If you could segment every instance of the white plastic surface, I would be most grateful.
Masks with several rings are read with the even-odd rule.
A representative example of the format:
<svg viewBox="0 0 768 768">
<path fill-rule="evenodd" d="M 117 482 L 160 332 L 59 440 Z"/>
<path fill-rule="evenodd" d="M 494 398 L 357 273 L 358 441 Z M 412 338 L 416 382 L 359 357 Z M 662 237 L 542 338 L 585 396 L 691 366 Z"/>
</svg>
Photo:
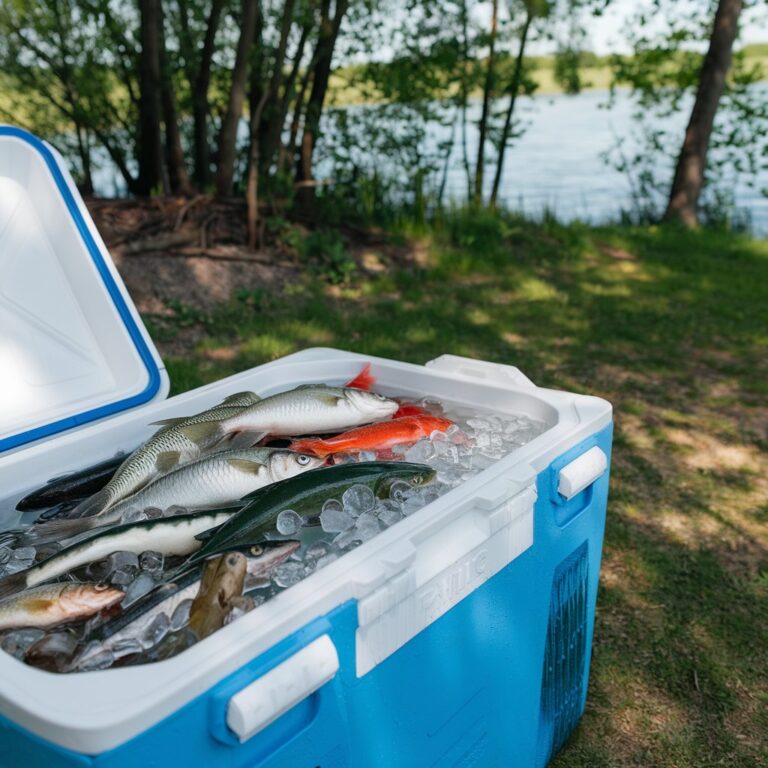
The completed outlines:
<svg viewBox="0 0 768 768">
<path fill-rule="evenodd" d="M 323 635 L 246 687 L 231 698 L 228 705 L 226 722 L 228 726 L 238 737 L 242 744 L 333 678 L 339 669 L 339 660 L 335 646 L 328 635 Z"/>
<path fill-rule="evenodd" d="M 150 380 L 148 371 L 116 308 L 42 154 L 29 143 L 17 137 L 4 135 L 0 137 L 0 440 L 143 393 Z M 165 397 L 169 386 L 160 360 L 67 171 L 59 161 L 59 169 L 83 219 L 161 373 L 161 385 L 156 397 Z"/>
<path fill-rule="evenodd" d="M 422 541 L 411 548 L 412 556 L 403 561 L 403 569 L 391 576 L 383 586 L 358 602 L 358 629 L 356 633 L 356 672 L 359 677 L 364 675 L 488 580 L 533 544 L 533 509 L 536 498 L 536 488 L 532 485 L 512 498 L 504 496 L 487 504 L 487 497 L 479 496 L 474 503 L 463 505 L 433 530 L 421 533 Z M 502 482 L 504 486 L 513 487 L 513 483 Z"/>
<path fill-rule="evenodd" d="M 606 472 L 608 465 L 608 461 L 606 455 L 598 446 L 594 446 L 564 467 L 560 470 L 558 484 L 558 492 L 568 501 L 585 489 Z"/>
<path fill-rule="evenodd" d="M 477 546 L 500 548 L 500 561 L 515 554 L 505 535 L 524 545 L 525 514 L 518 518 L 494 507 L 530 489 L 532 476 L 545 470 L 557 456 L 611 423 L 611 406 L 603 400 L 503 381 L 503 377 L 469 378 L 443 370 L 328 349 L 312 349 L 275 361 L 205 387 L 113 417 L 0 456 L 0 486 L 3 496 L 21 493 L 55 475 L 82 468 L 113 455 L 118 450 L 130 450 L 152 433 L 151 421 L 194 413 L 218 402 L 227 395 L 249 388 L 264 396 L 315 380 L 341 384 L 358 373 L 363 363 L 371 361 L 379 392 L 418 398 L 428 395 L 448 402 L 506 413 L 522 413 L 546 422 L 549 428 L 541 435 L 427 506 L 178 656 L 162 662 L 135 667 L 69 675 L 53 675 L 27 666 L 0 652 L 0 713 L 41 737 L 69 749 L 92 754 L 113 748 L 152 726 L 312 620 L 353 598 L 363 605 L 363 617 L 368 627 L 419 587 L 463 568 Z M 417 572 L 394 584 L 421 546 L 436 558 L 434 565 L 424 561 L 424 577 Z M 455 547 L 444 552 L 436 546 L 441 530 L 468 516 L 442 543 Z M 0 529 L 14 526 L 18 515 L 7 512 Z M 477 544 L 457 539 L 477 527 Z M 384 639 L 371 652 L 371 664 L 383 653 Z M 382 638 L 389 632 L 381 625 Z"/>
</svg>

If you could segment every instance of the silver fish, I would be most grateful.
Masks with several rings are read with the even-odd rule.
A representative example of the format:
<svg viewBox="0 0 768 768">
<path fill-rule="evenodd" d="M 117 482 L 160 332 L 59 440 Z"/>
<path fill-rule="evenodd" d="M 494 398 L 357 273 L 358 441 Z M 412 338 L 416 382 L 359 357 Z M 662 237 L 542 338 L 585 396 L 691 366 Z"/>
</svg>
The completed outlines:
<svg viewBox="0 0 768 768">
<path fill-rule="evenodd" d="M 0 601 L 0 630 L 22 627 L 47 628 L 63 623 L 86 618 L 121 601 L 125 594 L 119 589 L 103 584 L 56 583 L 32 588 Z"/>
<path fill-rule="evenodd" d="M 102 559 L 116 551 L 126 551 L 138 554 L 149 550 L 159 552 L 165 555 L 187 555 L 197 550 L 201 545 L 198 535 L 227 521 L 237 510 L 174 516 L 170 518 L 144 521 L 107 528 L 96 532 L 86 538 L 69 545 L 54 555 L 28 569 L 0 579 L 0 599 L 53 579 L 82 565 Z"/>
<path fill-rule="evenodd" d="M 161 476 L 94 517 L 56 521 L 59 535 L 66 539 L 81 535 L 86 531 L 119 521 L 130 510 L 159 509 L 164 512 L 174 507 L 196 510 L 226 507 L 253 491 L 277 481 L 291 477 L 307 470 L 321 466 L 326 460 L 280 448 L 250 448 L 252 449 L 222 451 L 199 458 Z"/>
<path fill-rule="evenodd" d="M 229 435 L 241 433 L 267 434 L 285 436 L 331 433 L 391 417 L 398 410 L 399 404 L 384 396 L 365 390 L 346 387 L 332 387 L 319 384 L 302 386 L 289 391 L 273 395 L 243 409 L 237 413 L 217 421 L 183 426 L 182 430 L 190 440 L 201 445 L 207 445 Z"/>
<path fill-rule="evenodd" d="M 72 512 L 74 517 L 91 516 L 108 508 L 121 499 L 138 490 L 157 476 L 167 472 L 181 464 L 199 457 L 203 449 L 201 444 L 190 441 L 183 430 L 187 426 L 218 421 L 235 415 L 248 405 L 259 401 L 259 397 L 250 391 L 228 397 L 223 403 L 193 416 L 156 422 L 163 426 L 150 439 L 131 454 L 117 469 L 113 477 L 100 492 L 87 499 Z"/>
</svg>

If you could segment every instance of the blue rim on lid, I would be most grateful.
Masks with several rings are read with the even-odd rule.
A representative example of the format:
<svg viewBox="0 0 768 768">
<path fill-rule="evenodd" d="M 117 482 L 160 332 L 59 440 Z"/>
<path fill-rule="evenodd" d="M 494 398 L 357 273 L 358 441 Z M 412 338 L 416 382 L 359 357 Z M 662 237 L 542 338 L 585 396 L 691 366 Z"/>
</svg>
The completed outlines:
<svg viewBox="0 0 768 768">
<path fill-rule="evenodd" d="M 94 239 L 53 154 L 43 141 L 27 131 L 13 126 L 0 126 L 0 137 L 12 137 L 23 141 L 31 146 L 42 156 L 73 221 L 130 338 L 148 375 L 147 386 L 138 393 L 114 402 L 109 403 L 0 439 L 0 452 L 8 450 L 63 431 L 150 402 L 158 393 L 161 386 L 161 376 L 157 363 L 104 259 L 100 249 Z"/>
</svg>

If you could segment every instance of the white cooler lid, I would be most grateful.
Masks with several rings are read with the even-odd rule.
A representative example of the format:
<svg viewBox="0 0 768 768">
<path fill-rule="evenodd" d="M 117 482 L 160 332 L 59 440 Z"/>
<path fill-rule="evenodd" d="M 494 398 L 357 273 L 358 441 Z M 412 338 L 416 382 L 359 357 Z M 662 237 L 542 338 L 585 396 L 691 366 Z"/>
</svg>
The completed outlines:
<svg viewBox="0 0 768 768">
<path fill-rule="evenodd" d="M 169 386 L 166 371 L 158 354 L 60 155 L 48 144 L 20 128 L 0 125 L 0 453 L 54 434 L 167 396 Z"/>
</svg>

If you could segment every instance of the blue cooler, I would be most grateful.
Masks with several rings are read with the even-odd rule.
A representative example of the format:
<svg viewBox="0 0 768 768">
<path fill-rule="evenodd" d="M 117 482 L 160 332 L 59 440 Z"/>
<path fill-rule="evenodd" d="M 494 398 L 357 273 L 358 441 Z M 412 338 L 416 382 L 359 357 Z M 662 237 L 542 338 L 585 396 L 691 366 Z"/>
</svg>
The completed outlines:
<svg viewBox="0 0 768 768">
<path fill-rule="evenodd" d="M 433 397 L 453 405 L 530 416 L 548 425 L 542 434 L 420 510 L 174 658 L 152 664 L 61 676 L 31 668 L 0 651 L 0 768 L 223 766 L 236 768 L 423 768 L 427 766 L 545 766 L 578 724 L 585 705 L 607 497 L 612 429 L 611 406 L 602 399 L 538 388 L 515 367 L 446 355 L 420 366 L 328 349 L 306 350 L 167 400 L 168 380 L 159 357 L 62 162 L 51 147 L 19 129 L 0 127 L 0 430 L 0 500 L 0 531 L 19 523 L 14 501 L 32 486 L 130 450 L 153 433 L 149 423 L 207 408 L 234 392 L 250 389 L 264 396 L 309 382 L 343 383 L 370 360 L 379 392 L 412 398 Z"/>
</svg>

